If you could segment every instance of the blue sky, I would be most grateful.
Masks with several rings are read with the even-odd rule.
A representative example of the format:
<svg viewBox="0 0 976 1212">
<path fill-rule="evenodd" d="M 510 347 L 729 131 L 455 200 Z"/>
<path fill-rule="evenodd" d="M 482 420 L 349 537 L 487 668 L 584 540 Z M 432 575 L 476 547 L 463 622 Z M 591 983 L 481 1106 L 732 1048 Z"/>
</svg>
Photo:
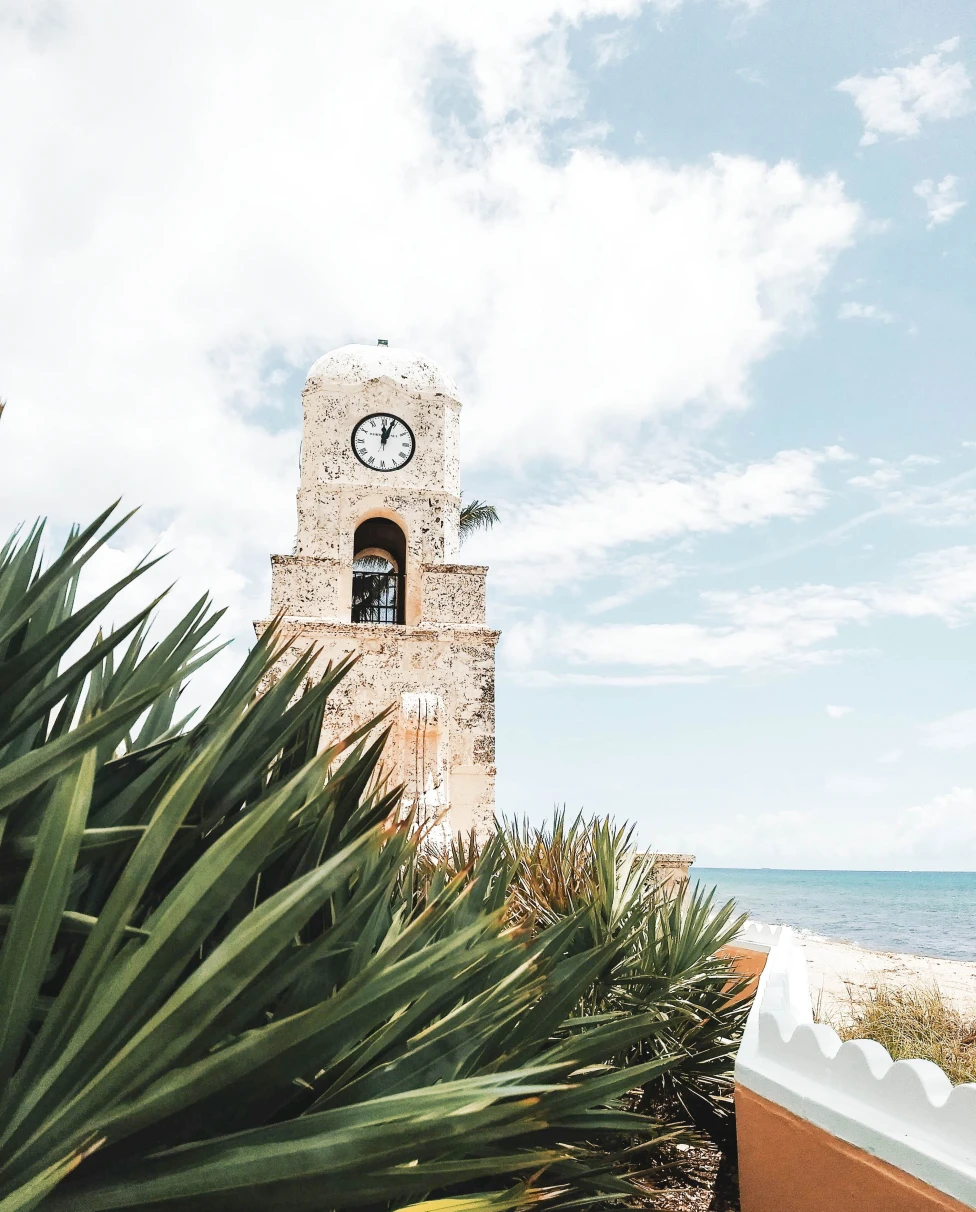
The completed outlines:
<svg viewBox="0 0 976 1212">
<path fill-rule="evenodd" d="M 380 336 L 437 357 L 463 388 L 465 492 L 497 502 L 503 522 L 465 552 L 491 565 L 490 619 L 504 631 L 498 670 L 498 807 L 539 817 L 557 803 L 636 820 L 648 845 L 694 851 L 705 865 L 976 868 L 976 685 L 974 681 L 976 466 L 973 194 L 976 187 L 976 23 L 971 5 L 690 0 L 502 0 L 490 5 L 379 4 L 226 5 L 14 2 L 0 10 L 0 147 L 10 184 L 0 196 L 0 392 L 10 402 L 0 430 L 0 523 L 47 513 L 56 532 L 119 493 L 144 507 L 128 536 L 92 574 L 104 581 L 153 542 L 171 549 L 172 610 L 209 585 L 240 648 L 268 600 L 268 552 L 291 548 L 304 371 L 327 348 Z M 205 697 L 236 659 L 228 652 L 197 688 Z"/>
</svg>

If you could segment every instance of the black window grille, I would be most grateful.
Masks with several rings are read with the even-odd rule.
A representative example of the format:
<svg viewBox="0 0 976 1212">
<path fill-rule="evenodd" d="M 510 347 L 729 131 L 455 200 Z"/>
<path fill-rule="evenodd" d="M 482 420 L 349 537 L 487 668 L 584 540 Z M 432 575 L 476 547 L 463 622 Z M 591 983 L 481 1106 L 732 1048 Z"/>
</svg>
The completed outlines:
<svg viewBox="0 0 976 1212">
<path fill-rule="evenodd" d="M 377 572 L 353 571 L 352 623 L 396 624 L 402 622 L 401 609 L 403 594 L 402 575 L 395 572 Z"/>
</svg>

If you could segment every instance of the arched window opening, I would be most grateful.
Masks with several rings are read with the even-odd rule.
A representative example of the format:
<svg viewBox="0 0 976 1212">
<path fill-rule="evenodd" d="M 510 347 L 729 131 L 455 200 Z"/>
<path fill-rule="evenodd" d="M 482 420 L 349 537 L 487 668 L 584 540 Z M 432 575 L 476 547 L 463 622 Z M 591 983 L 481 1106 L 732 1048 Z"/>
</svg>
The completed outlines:
<svg viewBox="0 0 976 1212">
<path fill-rule="evenodd" d="M 406 541 L 403 532 L 396 523 L 384 518 L 371 518 L 360 524 L 355 533 L 354 546 L 352 608 L 352 623 L 402 624 L 404 620 L 404 584 L 406 556 Z"/>
</svg>

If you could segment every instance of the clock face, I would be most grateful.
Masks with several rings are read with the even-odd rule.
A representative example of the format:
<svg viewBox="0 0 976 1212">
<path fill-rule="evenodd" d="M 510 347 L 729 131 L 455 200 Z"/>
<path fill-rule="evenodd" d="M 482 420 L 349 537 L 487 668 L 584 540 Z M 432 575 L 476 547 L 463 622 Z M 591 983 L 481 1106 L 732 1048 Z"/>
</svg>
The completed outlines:
<svg viewBox="0 0 976 1212">
<path fill-rule="evenodd" d="M 391 414 L 375 413 L 360 420 L 353 430 L 352 439 L 353 451 L 360 462 L 371 469 L 386 472 L 398 470 L 406 465 L 415 454 L 415 439 L 410 427 L 401 419 Z"/>
</svg>

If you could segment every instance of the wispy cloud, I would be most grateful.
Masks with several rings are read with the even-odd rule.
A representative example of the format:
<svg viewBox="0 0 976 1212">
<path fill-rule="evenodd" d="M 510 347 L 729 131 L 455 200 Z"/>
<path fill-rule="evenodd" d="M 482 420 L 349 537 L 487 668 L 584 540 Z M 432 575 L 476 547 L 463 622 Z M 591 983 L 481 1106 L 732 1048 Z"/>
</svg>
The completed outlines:
<svg viewBox="0 0 976 1212">
<path fill-rule="evenodd" d="M 668 475 L 640 460 L 626 460 L 606 476 L 593 479 L 585 488 L 570 489 L 550 500 L 536 500 L 506 515 L 506 530 L 480 536 L 469 545 L 473 555 L 491 564 L 494 576 L 510 590 L 538 596 L 540 591 L 603 573 L 611 556 L 618 563 L 629 545 L 702 534 L 726 533 L 740 527 L 758 526 L 777 518 L 803 518 L 818 510 L 828 497 L 819 472 L 825 464 L 845 458 L 840 447 L 823 450 L 783 450 L 770 459 L 745 465 L 692 464 Z M 650 584 L 671 578 L 673 565 L 656 557 L 652 563 L 628 570 Z"/>
<path fill-rule="evenodd" d="M 850 301 L 842 304 L 838 312 L 838 317 L 843 320 L 858 319 L 874 320 L 886 324 L 892 323 L 894 318 L 891 313 L 873 304 L 867 304 L 854 301 Z"/>
<path fill-rule="evenodd" d="M 925 202 L 928 219 L 927 226 L 930 229 L 938 225 L 949 221 L 966 203 L 958 196 L 958 178 L 953 175 L 946 175 L 937 184 L 931 179 L 925 179 L 914 187 L 914 193 Z"/>
<path fill-rule="evenodd" d="M 839 719 L 849 714 L 853 711 L 852 707 L 844 705 L 827 704 L 825 710 L 827 715 L 833 719 Z"/>
<path fill-rule="evenodd" d="M 863 146 L 876 143 L 880 135 L 887 134 L 902 138 L 918 137 L 924 123 L 952 118 L 965 113 L 970 106 L 971 80 L 962 62 L 947 62 L 945 57 L 958 50 L 959 40 L 955 38 L 942 43 L 917 63 L 896 67 L 872 76 L 856 75 L 841 81 L 836 88 L 852 96 L 864 123 L 864 132 L 860 141 Z"/>
<path fill-rule="evenodd" d="M 973 486 L 976 469 L 970 469 L 935 483 L 925 483 L 913 478 L 918 468 L 939 464 L 928 456 L 913 455 L 899 461 L 869 460 L 874 470 L 866 474 L 853 477 L 847 482 L 853 487 L 872 491 L 879 503 L 879 509 L 861 516 L 869 519 L 880 514 L 897 515 L 916 525 L 935 527 L 969 526 L 976 522 L 976 490 Z"/>
<path fill-rule="evenodd" d="M 623 27 L 616 30 L 601 33 L 595 36 L 593 40 L 594 59 L 597 67 L 602 68 L 625 59 L 633 51 L 635 44 L 632 33 L 629 27 Z"/>
<path fill-rule="evenodd" d="M 545 663 L 617 667 L 612 671 L 651 667 L 661 670 L 732 672 L 765 669 L 796 669 L 830 664 L 853 652 L 865 651 L 864 645 L 842 647 L 837 643 L 842 630 L 864 625 L 880 617 L 934 618 L 953 628 L 976 618 L 976 547 L 955 547 L 922 554 L 906 562 L 899 576 L 888 582 L 871 582 L 846 586 L 812 584 L 769 590 L 706 592 L 700 595 L 703 616 L 692 621 L 669 623 L 623 623 L 599 624 L 571 621 L 540 612 L 531 619 L 510 626 L 505 642 L 506 659 L 513 667 L 525 669 Z M 827 713 L 844 713 L 844 707 L 827 707 Z"/>
<path fill-rule="evenodd" d="M 922 726 L 923 739 L 921 743 L 926 746 L 939 749 L 952 750 L 968 748 L 976 745 L 976 709 L 967 709 Z"/>
<path fill-rule="evenodd" d="M 853 487 L 871 489 L 887 488 L 902 481 L 903 474 L 902 469 L 898 467 L 885 466 L 867 474 L 851 477 L 847 482 Z"/>
</svg>

